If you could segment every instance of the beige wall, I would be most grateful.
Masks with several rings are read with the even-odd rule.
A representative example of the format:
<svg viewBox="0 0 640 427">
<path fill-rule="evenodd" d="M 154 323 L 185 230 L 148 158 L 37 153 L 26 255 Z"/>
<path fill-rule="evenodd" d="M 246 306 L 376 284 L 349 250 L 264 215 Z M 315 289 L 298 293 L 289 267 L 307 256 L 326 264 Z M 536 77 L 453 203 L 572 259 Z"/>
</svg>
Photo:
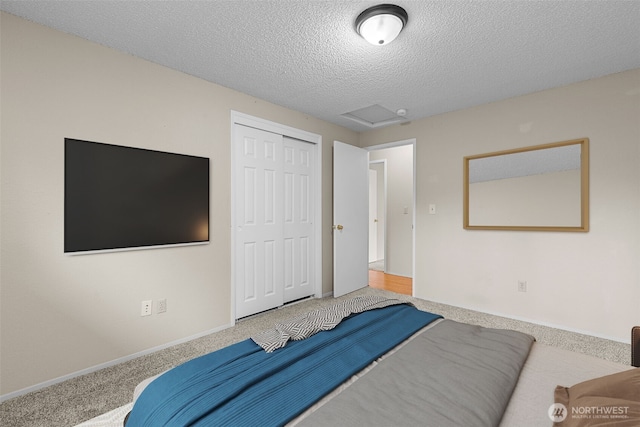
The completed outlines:
<svg viewBox="0 0 640 427">
<path fill-rule="evenodd" d="M 361 147 L 413 138 L 417 139 L 416 273 L 414 287 L 417 297 L 555 326 L 628 342 L 631 326 L 640 324 L 640 69 L 622 73 L 464 110 L 436 116 L 401 126 L 395 126 L 360 134 Z M 462 164 L 464 156 L 583 137 L 590 138 L 590 231 L 586 233 L 487 231 L 464 230 L 462 226 Z M 528 292 L 516 292 L 519 279 L 528 281 Z M 429 203 L 437 204 L 437 215 L 428 215 Z"/>
<path fill-rule="evenodd" d="M 332 291 L 331 198 L 331 148 L 334 140 L 357 144 L 357 133 L 157 65 L 2 13 L 1 22 L 1 295 L 1 396 L 176 341 L 226 326 L 230 323 L 230 172 L 230 110 L 235 110 L 323 136 L 323 293 Z M 67 137 L 202 156 L 211 158 L 211 243 L 207 245 L 77 256 L 63 255 L 63 140 Z M 140 317 L 141 300 L 167 298 L 168 310 L 166 314 Z"/>
</svg>

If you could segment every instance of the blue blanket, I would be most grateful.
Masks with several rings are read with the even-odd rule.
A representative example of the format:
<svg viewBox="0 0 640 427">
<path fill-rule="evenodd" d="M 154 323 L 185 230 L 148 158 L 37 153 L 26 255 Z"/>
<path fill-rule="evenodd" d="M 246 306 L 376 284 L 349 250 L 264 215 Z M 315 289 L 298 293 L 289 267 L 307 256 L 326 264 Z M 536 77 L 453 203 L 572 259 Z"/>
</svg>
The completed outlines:
<svg viewBox="0 0 640 427">
<path fill-rule="evenodd" d="M 291 342 L 284 348 L 268 353 L 249 339 L 187 362 L 165 373 L 150 384 L 137 400 L 127 422 L 127 427 L 148 426 L 247 426 L 252 425 L 269 426 L 284 425 L 343 382 L 420 329 L 441 316 L 421 311 L 407 305 L 397 305 L 356 314 L 346 319 L 332 330 L 320 332 L 305 340 Z"/>
</svg>

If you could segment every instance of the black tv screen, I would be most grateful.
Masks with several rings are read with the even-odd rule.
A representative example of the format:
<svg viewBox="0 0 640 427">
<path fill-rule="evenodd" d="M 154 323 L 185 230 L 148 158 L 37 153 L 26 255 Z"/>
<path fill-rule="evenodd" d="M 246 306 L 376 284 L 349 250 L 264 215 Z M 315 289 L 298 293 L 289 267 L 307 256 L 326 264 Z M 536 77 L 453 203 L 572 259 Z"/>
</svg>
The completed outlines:
<svg viewBox="0 0 640 427">
<path fill-rule="evenodd" d="M 65 138 L 64 241 L 64 252 L 68 253 L 200 243 L 209 242 L 209 158 L 200 157 Z"/>
</svg>

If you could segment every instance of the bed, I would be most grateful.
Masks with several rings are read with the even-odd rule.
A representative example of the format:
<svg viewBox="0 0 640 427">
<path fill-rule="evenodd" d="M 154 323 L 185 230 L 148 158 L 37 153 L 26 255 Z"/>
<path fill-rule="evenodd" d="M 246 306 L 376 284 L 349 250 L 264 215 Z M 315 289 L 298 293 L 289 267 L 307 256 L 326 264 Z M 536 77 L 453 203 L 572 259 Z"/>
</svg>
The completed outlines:
<svg viewBox="0 0 640 427">
<path fill-rule="evenodd" d="M 520 332 L 488 328 L 456 322 L 418 309 L 407 302 L 382 297 L 366 296 L 344 301 L 329 308 L 314 311 L 279 325 L 247 340 L 195 359 L 141 383 L 134 393 L 134 406 L 124 423 L 126 427 L 147 426 L 272 425 L 311 426 L 343 425 L 512 426 L 570 425 L 573 421 L 592 421 L 593 417 L 571 415 L 573 390 L 566 387 L 560 390 L 566 398 L 564 407 L 554 402 L 554 389 L 559 385 L 571 386 L 585 380 L 618 373 L 630 384 L 623 401 L 607 401 L 609 405 L 626 408 L 619 421 L 638 426 L 640 422 L 640 372 L 629 367 L 537 344 L 532 336 Z"/>
</svg>

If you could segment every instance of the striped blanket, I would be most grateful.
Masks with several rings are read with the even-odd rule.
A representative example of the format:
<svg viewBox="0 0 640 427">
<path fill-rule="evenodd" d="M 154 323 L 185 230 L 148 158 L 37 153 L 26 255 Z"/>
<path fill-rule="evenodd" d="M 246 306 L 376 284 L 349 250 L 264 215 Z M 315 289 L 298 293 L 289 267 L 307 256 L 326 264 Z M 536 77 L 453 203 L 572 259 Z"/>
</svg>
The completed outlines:
<svg viewBox="0 0 640 427">
<path fill-rule="evenodd" d="M 269 352 L 284 347 L 289 340 L 295 341 L 308 338 L 318 332 L 333 329 L 345 318 L 353 314 L 384 307 L 401 304 L 413 304 L 395 299 L 390 299 L 380 296 L 362 296 L 344 301 L 329 307 L 312 311 L 291 319 L 286 322 L 278 324 L 274 328 L 251 337 L 254 342 Z"/>
</svg>

